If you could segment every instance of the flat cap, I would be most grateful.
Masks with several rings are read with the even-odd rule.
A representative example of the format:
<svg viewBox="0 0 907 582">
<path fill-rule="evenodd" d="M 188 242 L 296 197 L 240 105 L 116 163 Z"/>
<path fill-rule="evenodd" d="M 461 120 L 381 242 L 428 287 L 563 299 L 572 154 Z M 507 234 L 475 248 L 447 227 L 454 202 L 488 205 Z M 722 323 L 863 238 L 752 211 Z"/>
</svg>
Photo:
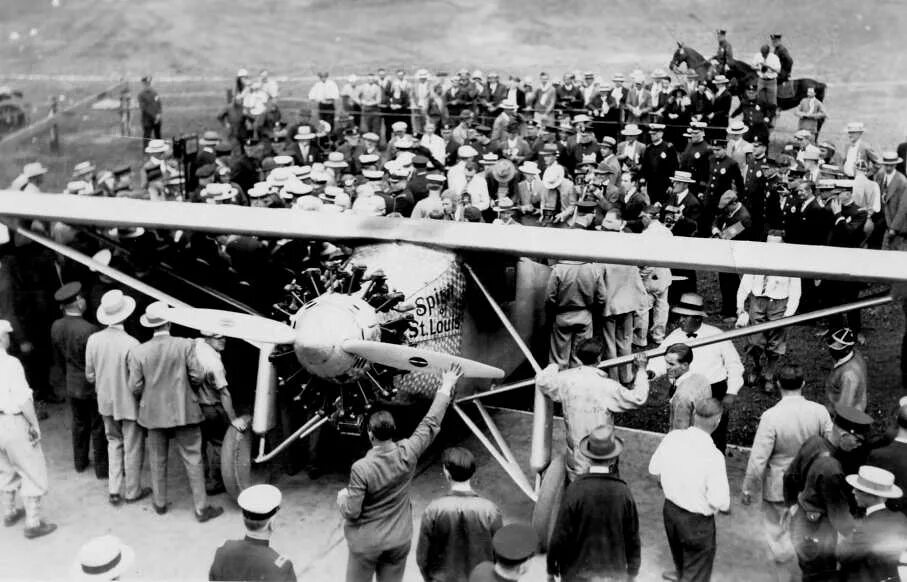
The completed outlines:
<svg viewBox="0 0 907 582">
<path fill-rule="evenodd" d="M 54 300 L 63 304 L 70 302 L 80 294 L 82 287 L 79 282 L 70 282 L 65 284 L 54 293 Z"/>
</svg>

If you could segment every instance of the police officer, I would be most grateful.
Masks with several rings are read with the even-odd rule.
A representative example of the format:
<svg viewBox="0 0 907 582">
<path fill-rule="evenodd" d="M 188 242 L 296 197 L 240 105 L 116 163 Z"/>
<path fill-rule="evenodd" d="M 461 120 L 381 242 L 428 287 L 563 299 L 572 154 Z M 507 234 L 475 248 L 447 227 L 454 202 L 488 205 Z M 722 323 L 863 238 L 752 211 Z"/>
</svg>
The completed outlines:
<svg viewBox="0 0 907 582">
<path fill-rule="evenodd" d="M 690 172 L 698 190 L 707 183 L 709 172 L 709 163 L 710 155 L 708 143 L 704 139 L 706 125 L 704 122 L 692 121 L 689 128 L 690 139 L 685 150 L 681 155 L 679 161 L 679 169 Z"/>
<path fill-rule="evenodd" d="M 58 527 L 41 519 L 41 500 L 48 490 L 46 463 L 40 443 L 41 433 L 30 388 L 26 380 L 24 370 L 19 360 L 7 353 L 13 328 L 9 321 L 0 319 L 0 480 L 5 486 L 0 495 L 2 502 L 3 525 L 10 528 L 25 516 L 26 521 L 25 534 L 26 538 L 34 538 L 52 533 Z M 16 509 L 16 492 L 23 496 L 24 509 Z"/>
<path fill-rule="evenodd" d="M 844 477 L 861 464 L 860 451 L 870 431 L 872 420 L 868 415 L 850 406 L 838 405 L 835 409 L 833 430 L 829 436 L 815 435 L 805 441 L 784 475 L 784 498 L 791 516 L 791 538 L 803 576 L 803 581 L 836 579 L 836 548 L 838 536 L 848 537 L 856 525 L 850 510 L 850 489 Z"/>
<path fill-rule="evenodd" d="M 515 523 L 504 526 L 496 532 L 492 540 L 494 563 L 488 562 L 482 562 L 475 567 L 468 578 L 469 582 L 479 582 L 516 581 L 521 580 L 528 571 L 531 559 L 535 554 L 538 545 L 538 541 L 534 530 L 527 525 Z"/>
<path fill-rule="evenodd" d="M 731 114 L 732 118 L 740 115 L 744 124 L 749 127 L 749 131 L 744 135 L 744 139 L 752 143 L 758 136 L 768 141 L 772 119 L 771 114 L 772 108 L 765 100 L 758 96 L 758 89 L 756 83 L 750 83 L 745 88 L 744 95 L 738 106 Z"/>
<path fill-rule="evenodd" d="M 719 200 L 724 193 L 732 189 L 736 192 L 743 192 L 743 180 L 740 168 L 737 162 L 727 155 L 727 139 L 714 139 L 710 145 L 711 156 L 709 164 L 708 179 L 704 195 L 701 199 L 704 211 L 699 226 L 699 232 L 701 236 L 709 236 L 711 232 L 711 226 L 717 214 Z"/>
<path fill-rule="evenodd" d="M 758 136 L 753 143 L 753 158 L 747 165 L 743 179 L 744 187 L 742 201 L 745 207 L 749 210 L 752 220 L 752 231 L 754 240 L 765 241 L 768 229 L 766 225 L 767 197 L 770 172 L 766 155 L 768 143 L 764 138 Z"/>
<path fill-rule="evenodd" d="M 649 129 L 652 140 L 642 155 L 640 175 L 645 180 L 646 190 L 652 204 L 658 202 L 664 204 L 667 199 L 672 177 L 679 166 L 678 155 L 674 145 L 664 140 L 665 125 L 661 123 L 649 123 Z"/>
<path fill-rule="evenodd" d="M 268 546 L 273 529 L 273 518 L 279 509 L 282 497 L 280 490 L 272 485 L 262 484 L 249 487 L 242 491 L 236 501 L 242 511 L 246 534 L 243 540 L 228 540 L 216 551 L 214 559 L 209 571 L 209 580 L 240 581 L 269 581 L 296 582 L 296 577 L 292 563 L 288 558 Z"/>
</svg>

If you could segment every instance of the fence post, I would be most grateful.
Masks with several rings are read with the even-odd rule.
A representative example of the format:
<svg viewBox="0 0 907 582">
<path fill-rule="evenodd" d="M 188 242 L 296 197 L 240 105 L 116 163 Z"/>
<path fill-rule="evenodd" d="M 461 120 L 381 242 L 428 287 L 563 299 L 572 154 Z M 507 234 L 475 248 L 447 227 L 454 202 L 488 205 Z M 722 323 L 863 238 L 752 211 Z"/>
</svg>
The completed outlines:
<svg viewBox="0 0 907 582">
<path fill-rule="evenodd" d="M 226 101 L 227 105 L 229 105 L 233 103 L 233 89 L 227 87 L 226 92 Z"/>
<path fill-rule="evenodd" d="M 120 96 L 119 112 L 120 114 L 120 126 L 121 136 L 127 137 L 131 135 L 131 96 L 128 86 L 121 91 Z"/>
<path fill-rule="evenodd" d="M 60 153 L 59 128 L 56 120 L 55 119 L 50 128 L 50 149 L 52 153 Z M 54 95 L 51 100 L 51 114 L 52 116 L 57 114 L 59 110 L 59 96 Z"/>
</svg>

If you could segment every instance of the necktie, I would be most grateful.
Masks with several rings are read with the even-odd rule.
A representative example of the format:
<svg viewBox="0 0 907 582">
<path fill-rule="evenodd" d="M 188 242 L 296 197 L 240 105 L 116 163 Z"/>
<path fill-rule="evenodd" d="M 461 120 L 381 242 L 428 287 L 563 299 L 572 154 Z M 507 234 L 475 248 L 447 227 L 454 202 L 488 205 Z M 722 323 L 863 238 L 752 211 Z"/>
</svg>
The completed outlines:
<svg viewBox="0 0 907 582">
<path fill-rule="evenodd" d="M 764 296 L 766 295 L 767 287 L 767 278 L 768 277 L 764 276 L 762 278 L 761 295 Z"/>
</svg>

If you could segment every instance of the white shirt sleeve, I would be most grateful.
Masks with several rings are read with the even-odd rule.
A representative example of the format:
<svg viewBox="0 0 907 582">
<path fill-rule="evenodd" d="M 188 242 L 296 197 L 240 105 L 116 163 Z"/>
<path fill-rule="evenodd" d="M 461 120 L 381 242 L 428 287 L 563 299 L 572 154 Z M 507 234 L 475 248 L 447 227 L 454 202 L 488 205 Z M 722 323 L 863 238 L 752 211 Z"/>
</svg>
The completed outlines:
<svg viewBox="0 0 907 582">
<path fill-rule="evenodd" d="M 789 278 L 788 298 L 787 307 L 784 316 L 787 317 L 794 315 L 798 309 L 801 296 L 801 280 L 798 278 Z"/>
<path fill-rule="evenodd" d="M 730 493 L 724 457 L 716 449 L 710 457 L 706 487 L 706 499 L 709 505 L 716 511 L 728 511 L 730 507 Z"/>
<path fill-rule="evenodd" d="M 737 312 L 739 313 L 743 311 L 745 306 L 745 302 L 751 291 L 753 283 L 754 276 L 750 274 L 746 274 L 742 276 L 738 289 L 736 297 Z"/>
<path fill-rule="evenodd" d="M 720 342 L 721 350 L 721 355 L 727 375 L 728 394 L 736 395 L 743 386 L 743 377 L 744 367 L 736 349 L 731 341 Z"/>
<path fill-rule="evenodd" d="M 540 391 L 554 401 L 561 402 L 560 391 L 560 383 L 558 377 L 559 368 L 557 364 L 550 364 L 536 375 L 536 385 Z"/>
<path fill-rule="evenodd" d="M 670 432 L 659 444 L 651 458 L 648 469 L 649 474 L 657 477 L 661 477 L 662 465 L 663 450 L 665 443 L 670 436 Z"/>
</svg>

